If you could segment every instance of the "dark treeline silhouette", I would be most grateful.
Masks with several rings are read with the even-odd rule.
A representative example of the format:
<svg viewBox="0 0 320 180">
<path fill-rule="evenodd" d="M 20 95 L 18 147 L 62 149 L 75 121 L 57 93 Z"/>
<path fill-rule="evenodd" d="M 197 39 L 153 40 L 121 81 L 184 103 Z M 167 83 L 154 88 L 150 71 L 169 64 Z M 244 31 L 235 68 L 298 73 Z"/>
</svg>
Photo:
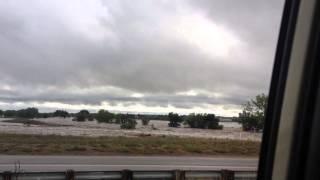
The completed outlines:
<svg viewBox="0 0 320 180">
<path fill-rule="evenodd" d="M 1 110 L 0 116 L 2 117 L 9 118 L 21 117 L 22 118 L 34 118 L 38 117 L 39 113 L 38 109 L 31 107 L 33 108 L 29 108 L 17 110 Z"/>
<path fill-rule="evenodd" d="M 57 110 L 51 115 L 54 117 L 61 117 L 65 118 L 70 116 L 68 112 L 63 110 Z"/>
<path fill-rule="evenodd" d="M 193 128 L 210 129 L 221 129 L 224 127 L 221 125 L 219 125 L 219 119 L 213 114 L 197 114 L 193 113 L 191 114 L 190 114 L 186 117 L 184 122 L 189 125 L 189 127 Z"/>
<path fill-rule="evenodd" d="M 221 125 L 219 125 L 219 119 L 213 114 L 198 114 L 192 113 L 188 115 L 179 116 L 177 113 L 170 112 L 168 115 L 169 119 L 169 123 L 168 126 L 171 127 L 180 127 L 182 122 L 186 125 L 187 125 L 191 128 L 210 129 L 221 129 L 224 127 Z"/>
<path fill-rule="evenodd" d="M 87 120 L 92 121 L 94 119 L 92 114 L 89 114 L 91 113 L 87 110 L 83 110 L 79 111 L 79 112 L 75 114 L 75 116 L 73 120 L 76 121 L 82 122 Z"/>
<path fill-rule="evenodd" d="M 183 118 L 176 113 L 170 112 L 168 115 L 169 121 L 168 126 L 171 127 L 180 127 L 181 124 L 180 124 L 183 120 Z"/>
<path fill-rule="evenodd" d="M 142 119 L 155 120 L 162 120 L 167 121 L 169 120 L 168 115 L 169 114 L 138 114 L 137 117 L 138 115 L 138 119 Z"/>
<path fill-rule="evenodd" d="M 40 113 L 37 108 L 33 107 L 19 110 L 0 110 L 0 117 L 11 118 L 25 118 L 29 119 L 38 118 L 61 117 L 63 118 L 72 117 L 72 120 L 80 122 L 96 120 L 99 123 L 111 123 L 120 124 L 121 129 L 135 129 L 137 122 L 136 120 L 141 120 L 143 126 L 148 126 L 150 121 L 151 120 L 160 120 L 169 121 L 168 126 L 177 128 L 181 126 L 181 124 L 187 125 L 191 128 L 212 129 L 222 129 L 222 127 L 219 123 L 219 119 L 213 114 L 198 114 L 192 113 L 188 115 L 180 115 L 176 113 L 171 112 L 165 115 L 153 114 L 140 114 L 118 113 L 113 113 L 106 110 L 100 110 L 96 113 L 90 113 L 90 111 L 83 109 L 76 113 L 70 113 L 64 110 L 57 110 L 53 112 L 46 112 Z"/>
<path fill-rule="evenodd" d="M 40 113 L 38 109 L 33 107 L 31 107 L 27 108 L 18 110 L 0 110 L 0 117 L 9 118 L 29 118 L 27 119 L 39 118 L 58 117 L 64 117 L 62 118 L 70 117 L 70 115 L 67 111 L 61 110 L 56 110 L 55 112 L 51 112 L 47 113 L 47 112 Z"/>
<path fill-rule="evenodd" d="M 99 123 L 111 123 L 120 124 L 120 128 L 123 129 L 135 129 L 137 123 L 136 120 L 138 117 L 137 115 L 133 114 L 123 114 L 117 113 L 119 114 L 112 113 L 106 110 L 99 110 L 97 113 L 92 115 L 97 121 Z"/>
</svg>

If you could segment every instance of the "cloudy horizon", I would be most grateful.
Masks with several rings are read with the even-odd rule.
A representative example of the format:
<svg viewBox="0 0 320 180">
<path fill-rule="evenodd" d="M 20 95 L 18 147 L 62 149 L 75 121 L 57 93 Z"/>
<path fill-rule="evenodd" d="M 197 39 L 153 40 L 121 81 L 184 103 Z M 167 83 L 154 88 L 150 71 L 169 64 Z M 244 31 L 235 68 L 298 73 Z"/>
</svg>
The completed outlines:
<svg viewBox="0 0 320 180">
<path fill-rule="evenodd" d="M 214 0 L 163 0 L 153 1 L 141 0 L 137 1 L 121 0 L 88 0 L 76 1 L 50 0 L 46 1 L 36 0 L 27 1 L 12 0 L 0 2 L 0 109 L 16 109 L 28 107 L 37 107 L 41 111 L 51 111 L 57 109 L 73 111 L 84 109 L 95 111 L 102 109 L 113 111 L 155 113 L 165 113 L 173 111 L 180 113 L 214 113 L 218 115 L 229 116 L 237 115 L 241 110 L 241 105 L 259 93 L 268 93 L 283 4 L 283 1 L 256 1 L 248 0 L 242 1 L 228 0 L 224 1 Z"/>
</svg>

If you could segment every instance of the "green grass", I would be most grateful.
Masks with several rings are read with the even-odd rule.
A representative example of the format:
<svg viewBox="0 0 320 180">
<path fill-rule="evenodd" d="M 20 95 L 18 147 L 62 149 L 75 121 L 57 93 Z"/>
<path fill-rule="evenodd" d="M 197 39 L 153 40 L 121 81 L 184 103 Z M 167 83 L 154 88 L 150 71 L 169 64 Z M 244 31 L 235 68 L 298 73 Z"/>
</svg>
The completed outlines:
<svg viewBox="0 0 320 180">
<path fill-rule="evenodd" d="M 152 136 L 140 137 L 88 137 L 68 136 L 46 135 L 30 135 L 8 134 L 0 134 L 0 154 L 19 154 L 42 155 L 111 155 L 115 154 L 138 155 L 223 155 L 246 156 L 258 156 L 260 146 L 260 142 L 222 139 L 192 138 L 184 138 L 168 136 L 164 137 L 156 137 Z"/>
</svg>

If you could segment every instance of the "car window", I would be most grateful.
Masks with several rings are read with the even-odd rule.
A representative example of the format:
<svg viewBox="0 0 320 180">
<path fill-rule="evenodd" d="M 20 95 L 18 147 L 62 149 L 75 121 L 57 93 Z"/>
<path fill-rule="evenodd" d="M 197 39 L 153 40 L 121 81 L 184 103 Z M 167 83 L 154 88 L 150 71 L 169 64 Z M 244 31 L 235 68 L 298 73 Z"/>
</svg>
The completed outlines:
<svg viewBox="0 0 320 180">
<path fill-rule="evenodd" d="M 64 1 L 0 1 L 0 151 L 2 162 L 0 171 L 21 172 L 63 172 L 68 169 L 76 171 L 121 171 L 125 169 L 132 171 L 164 171 L 181 170 L 214 172 L 223 169 L 226 175 L 239 171 L 237 176 L 255 176 L 257 167 L 269 93 L 269 89 L 284 1 L 230 1 L 207 0 L 165 1 L 106 1 L 102 0 Z"/>
</svg>

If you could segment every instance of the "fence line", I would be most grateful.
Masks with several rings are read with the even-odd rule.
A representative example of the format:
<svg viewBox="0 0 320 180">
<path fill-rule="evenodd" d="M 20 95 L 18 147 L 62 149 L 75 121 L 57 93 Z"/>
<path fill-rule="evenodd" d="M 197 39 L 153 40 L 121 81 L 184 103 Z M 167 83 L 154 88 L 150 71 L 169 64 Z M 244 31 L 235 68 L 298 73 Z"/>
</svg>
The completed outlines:
<svg viewBox="0 0 320 180">
<path fill-rule="evenodd" d="M 161 180 L 219 180 L 256 180 L 256 171 L 232 171 L 228 170 L 214 171 L 186 171 L 182 170 L 164 171 L 133 171 L 129 170 L 115 171 L 77 171 L 69 170 L 65 172 L 10 172 L 8 171 L 0 173 L 0 180 L 103 180 L 101 179 L 110 180 L 154 180 L 152 179 Z"/>
</svg>

